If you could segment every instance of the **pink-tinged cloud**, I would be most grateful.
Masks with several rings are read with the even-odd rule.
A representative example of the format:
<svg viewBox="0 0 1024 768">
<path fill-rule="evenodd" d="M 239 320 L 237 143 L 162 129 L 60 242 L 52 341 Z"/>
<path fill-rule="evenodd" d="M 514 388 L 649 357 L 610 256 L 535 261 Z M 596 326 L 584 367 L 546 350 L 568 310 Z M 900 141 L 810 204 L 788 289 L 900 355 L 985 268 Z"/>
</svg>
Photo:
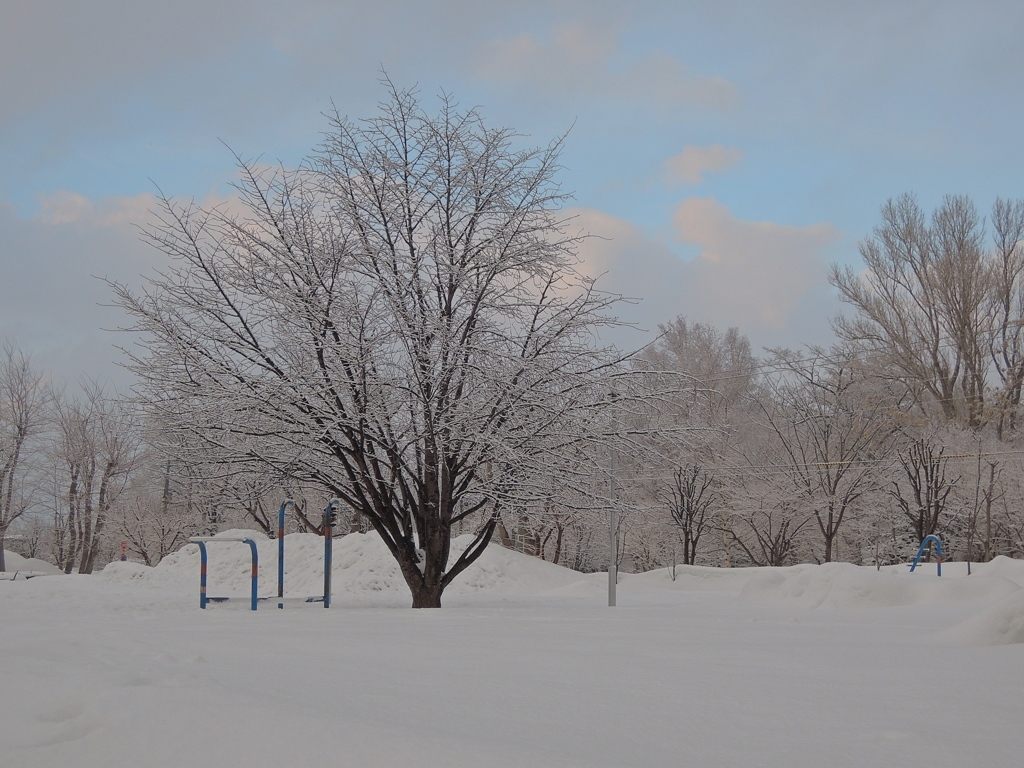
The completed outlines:
<svg viewBox="0 0 1024 768">
<path fill-rule="evenodd" d="M 38 195 L 39 209 L 33 217 L 35 223 L 58 226 L 75 224 L 90 227 L 121 229 L 137 237 L 137 227 L 156 222 L 151 215 L 162 207 L 154 193 L 145 192 L 132 196 L 112 196 L 93 201 L 73 191 L 62 189 L 49 194 Z M 212 192 L 202 199 L 195 201 L 195 205 L 208 209 L 217 208 L 244 219 L 248 213 L 236 193 L 226 195 Z M 188 204 L 188 199 L 179 199 L 175 201 L 179 205 Z"/>
<path fill-rule="evenodd" d="M 667 180 L 671 182 L 698 185 L 704 182 L 704 174 L 728 170 L 743 158 L 743 154 L 739 149 L 716 144 L 708 146 L 687 145 L 680 154 L 670 157 L 665 163 Z"/>
<path fill-rule="evenodd" d="M 93 206 L 88 199 L 80 194 L 66 190 L 59 190 L 51 194 L 43 194 L 38 196 L 39 210 L 35 218 L 43 223 L 52 224 L 69 224 L 91 216 L 93 212 Z"/>
<path fill-rule="evenodd" d="M 147 222 L 150 211 L 156 207 L 156 197 L 150 193 L 142 193 L 129 197 L 110 197 L 94 202 L 80 194 L 66 189 L 62 189 L 50 194 L 38 195 L 39 209 L 33 219 L 38 222 L 51 225 L 83 224 L 101 227 L 123 227 L 133 231 L 134 226 Z"/>
<path fill-rule="evenodd" d="M 828 320 L 838 309 L 838 304 L 825 288 L 826 249 L 838 239 L 838 232 L 829 224 L 795 227 L 736 219 L 725 206 L 712 199 L 691 198 L 678 204 L 674 219 L 678 241 L 699 246 L 700 254 L 689 262 L 679 257 L 666 243 L 645 233 L 628 221 L 594 209 L 582 208 L 570 210 L 580 231 L 593 235 L 580 246 L 581 272 L 598 279 L 599 288 L 642 301 L 619 308 L 622 318 L 650 330 L 678 315 L 724 327 L 737 326 L 759 346 L 827 343 L 831 336 Z M 641 335 L 623 341 L 623 346 L 636 346 L 646 341 Z"/>
<path fill-rule="evenodd" d="M 825 223 L 796 227 L 767 222 L 755 222 L 736 219 L 726 207 L 712 198 L 689 198 L 678 204 L 673 216 L 677 242 L 698 246 L 702 250 L 692 266 L 692 279 L 699 285 L 702 296 L 718 305 L 731 308 L 735 316 L 778 328 L 783 326 L 804 295 L 823 282 L 826 264 L 823 251 L 839 239 L 839 233 L 833 225 Z"/>
<path fill-rule="evenodd" d="M 633 62 L 624 69 L 613 69 L 610 64 L 620 51 L 614 35 L 609 30 L 573 23 L 557 31 L 546 41 L 527 35 L 494 39 L 482 46 L 475 63 L 475 72 L 479 78 L 508 85 L 523 84 L 535 91 L 566 98 L 578 94 L 650 101 L 659 104 L 671 104 L 729 112 L 739 100 L 739 90 L 736 85 L 720 77 L 710 77 L 694 73 L 675 57 L 661 52 L 655 52 Z"/>
</svg>

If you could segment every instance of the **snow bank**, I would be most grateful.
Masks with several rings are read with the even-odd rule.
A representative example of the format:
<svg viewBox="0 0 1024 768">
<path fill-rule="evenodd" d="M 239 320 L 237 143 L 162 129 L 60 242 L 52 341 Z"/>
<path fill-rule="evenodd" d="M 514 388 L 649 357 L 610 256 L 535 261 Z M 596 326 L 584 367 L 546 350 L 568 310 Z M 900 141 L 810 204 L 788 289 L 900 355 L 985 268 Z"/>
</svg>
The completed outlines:
<svg viewBox="0 0 1024 768">
<path fill-rule="evenodd" d="M 0 574 L 0 578 L 13 579 L 16 572 L 19 579 L 26 576 L 30 577 L 42 575 L 53 575 L 61 573 L 60 569 L 45 561 L 33 558 L 25 558 L 13 552 L 5 550 L 4 554 L 5 560 L 6 574 Z"/>
<path fill-rule="evenodd" d="M 904 606 L 922 604 L 932 605 L 965 602 L 990 604 L 1021 590 L 1019 583 L 999 575 L 987 575 L 977 570 L 970 578 L 945 575 L 941 578 L 921 573 L 902 573 L 876 570 L 844 563 L 829 563 L 816 566 L 799 566 L 788 569 L 762 569 L 750 578 L 740 593 L 742 598 L 785 601 L 809 608 L 829 608 L 838 609 Z"/>
<path fill-rule="evenodd" d="M 957 644 L 978 646 L 1024 644 L 1024 590 L 1019 590 L 985 609 L 978 614 L 939 634 L 938 638 Z"/>
<path fill-rule="evenodd" d="M 625 595 L 655 591 L 684 592 L 740 592 L 749 579 L 762 569 L 750 568 L 726 568 L 699 566 L 677 565 L 674 579 L 670 568 L 663 568 L 637 574 L 619 573 L 618 589 Z M 553 597 L 599 598 L 607 592 L 607 575 L 605 571 L 591 574 L 575 574 L 575 580 L 568 585 L 549 589 L 543 594 Z"/>
<path fill-rule="evenodd" d="M 944 564 L 942 579 L 922 568 L 910 575 L 905 565 L 881 570 L 842 563 L 771 568 L 720 568 L 678 565 L 674 581 L 668 568 L 638 574 L 620 574 L 619 587 L 623 595 L 659 592 L 733 592 L 746 599 L 785 601 L 809 608 L 859 608 L 971 602 L 984 607 L 1020 591 L 1024 583 L 1024 562 L 1001 557 L 989 563 L 973 565 L 973 575 L 967 578 L 965 563 Z M 605 573 L 582 574 L 494 544 L 445 591 L 449 597 L 479 595 L 601 599 L 608 587 Z M 405 604 L 410 594 L 397 563 L 376 533 L 350 534 L 333 540 L 332 595 L 334 599 Z M 167 557 L 154 569 L 132 562 L 112 562 L 97 577 L 115 583 L 131 582 L 190 596 L 198 592 L 200 557 L 198 545 L 190 544 Z M 323 595 L 323 538 L 312 534 L 289 534 L 285 540 L 285 597 L 306 597 Z M 248 597 L 251 586 L 251 556 L 249 547 L 240 541 L 208 542 L 208 594 L 212 596 Z M 276 597 L 278 543 L 257 531 L 233 530 L 220 533 L 219 538 L 234 539 L 248 537 L 257 542 L 260 597 Z M 451 564 L 473 540 L 467 534 L 452 540 Z"/>
<path fill-rule="evenodd" d="M 376 532 L 350 534 L 334 540 L 332 554 L 332 598 L 370 598 L 391 597 L 405 601 L 409 599 L 409 591 L 397 563 Z M 537 594 L 577 581 L 581 574 L 542 560 L 492 545 L 473 565 L 460 575 L 446 591 L 447 595 L 498 594 Z M 188 544 L 153 568 L 135 563 L 113 562 L 101 571 L 100 578 L 113 582 L 132 582 L 172 588 L 183 594 L 197 592 L 201 560 L 198 544 Z M 323 594 L 324 541 L 322 537 L 312 534 L 291 534 L 285 537 L 285 597 L 305 597 Z M 208 594 L 212 596 L 247 596 L 251 585 L 251 555 L 249 546 L 241 542 L 207 543 L 208 559 Z M 260 596 L 277 596 L 278 543 L 255 531 L 233 530 L 219 534 L 219 538 L 251 538 L 257 542 Z M 453 540 L 449 563 L 453 563 L 472 541 L 473 536 L 465 535 Z"/>
<path fill-rule="evenodd" d="M 1003 578 L 1012 581 L 1024 589 L 1024 561 L 1011 559 L 1005 556 L 998 556 L 988 563 L 972 564 L 972 573 L 976 575 L 994 576 Z M 961 563 L 956 563 L 961 569 L 965 569 L 967 564 Z"/>
<path fill-rule="evenodd" d="M 630 586 L 640 586 L 682 591 L 713 591 L 740 592 L 752 576 L 764 570 L 759 568 L 727 568 L 685 565 L 677 565 L 675 571 L 675 580 L 672 579 L 671 569 L 665 568 L 627 576 Z"/>
</svg>

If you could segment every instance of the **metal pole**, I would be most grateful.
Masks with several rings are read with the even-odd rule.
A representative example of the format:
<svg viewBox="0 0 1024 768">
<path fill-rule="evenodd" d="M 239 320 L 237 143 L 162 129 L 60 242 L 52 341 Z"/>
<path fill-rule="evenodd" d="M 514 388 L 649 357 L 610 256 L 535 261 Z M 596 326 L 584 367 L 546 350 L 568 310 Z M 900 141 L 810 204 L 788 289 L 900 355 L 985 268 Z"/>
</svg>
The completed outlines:
<svg viewBox="0 0 1024 768">
<path fill-rule="evenodd" d="M 323 528 L 325 540 L 324 571 L 324 607 L 329 609 L 330 605 L 332 560 L 332 529 L 334 518 L 334 508 L 338 501 L 337 499 L 333 499 L 328 504 L 324 511 Z"/>
<path fill-rule="evenodd" d="M 251 549 L 252 561 L 251 594 L 251 610 L 256 611 L 258 603 L 258 556 L 256 543 L 251 539 L 244 539 Z"/>
<path fill-rule="evenodd" d="M 283 599 L 284 585 L 284 543 L 285 517 L 287 505 L 294 505 L 293 500 L 289 499 L 280 505 L 279 514 L 278 539 L 278 597 Z M 283 609 L 283 602 L 279 602 L 278 607 Z"/>
<path fill-rule="evenodd" d="M 922 555 L 930 542 L 934 542 L 936 549 L 937 559 L 937 575 L 941 578 L 942 552 L 942 548 L 941 541 L 937 535 L 928 535 L 923 539 L 910 570 L 911 574 L 916 568 Z"/>
<path fill-rule="evenodd" d="M 204 542 L 198 542 L 201 554 L 201 572 L 200 595 L 200 608 L 205 610 L 207 601 L 207 565 L 208 561 L 207 554 L 207 550 Z"/>
</svg>

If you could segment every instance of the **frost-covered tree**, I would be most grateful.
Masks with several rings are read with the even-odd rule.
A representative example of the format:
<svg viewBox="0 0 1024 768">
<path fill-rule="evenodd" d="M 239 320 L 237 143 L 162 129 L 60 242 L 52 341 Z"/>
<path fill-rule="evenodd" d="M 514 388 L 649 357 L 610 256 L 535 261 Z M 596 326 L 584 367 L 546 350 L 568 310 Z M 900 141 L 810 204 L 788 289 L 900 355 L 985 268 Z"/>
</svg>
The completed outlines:
<svg viewBox="0 0 1024 768">
<path fill-rule="evenodd" d="M 749 340 L 735 328 L 724 330 L 680 316 L 668 323 L 659 325 L 659 338 L 634 358 L 633 370 L 647 395 L 626 423 L 644 448 L 641 461 L 625 456 L 619 474 L 624 495 L 630 500 L 629 507 L 653 518 L 634 527 L 633 543 L 642 550 L 633 556 L 635 563 L 675 562 L 680 543 L 683 548 L 683 563 L 694 564 L 700 542 L 705 560 L 718 545 L 704 534 L 719 525 L 715 519 L 723 510 L 720 468 L 736 463 L 741 454 L 740 445 L 750 430 L 750 407 L 758 376 L 758 363 L 752 354 Z"/>
<path fill-rule="evenodd" d="M 125 399 L 108 396 L 97 384 L 86 382 L 79 396 L 56 398 L 55 468 L 64 491 L 63 497 L 58 499 L 63 511 L 58 517 L 63 529 L 57 537 L 66 544 L 59 566 L 68 574 L 77 566 L 80 574 L 92 574 L 100 555 L 102 537 L 116 502 L 128 483 L 138 457 L 139 439 L 137 425 Z"/>
<path fill-rule="evenodd" d="M 34 372 L 29 360 L 24 354 L 5 344 L 0 350 L 0 572 L 5 571 L 4 540 L 9 527 L 24 514 L 29 505 L 30 489 L 26 481 L 26 473 L 33 441 L 38 437 L 44 425 L 48 396 L 41 376 Z"/>
<path fill-rule="evenodd" d="M 822 562 L 832 562 L 838 537 L 864 495 L 880 485 L 879 472 L 893 444 L 895 400 L 859 370 L 856 359 L 844 350 L 835 347 L 827 355 L 823 349 L 811 348 L 809 357 L 803 358 L 787 350 L 775 350 L 771 362 L 777 372 L 765 378 L 766 393 L 757 400 L 765 428 L 774 437 L 785 471 L 778 476 L 786 483 L 791 483 L 801 503 L 811 512 L 822 539 Z"/>
<path fill-rule="evenodd" d="M 554 476 L 563 487 L 590 475 L 577 464 L 590 454 L 566 449 L 587 442 L 597 423 L 616 355 L 593 340 L 613 300 L 575 270 L 577 237 L 557 211 L 566 197 L 555 181 L 560 142 L 538 149 L 516 150 L 511 130 L 487 128 L 475 110 L 461 110 L 444 97 L 438 115 L 426 114 L 413 93 L 392 90 L 377 117 L 357 123 L 335 116 L 321 149 L 296 171 L 266 169 L 241 160 L 240 213 L 162 200 L 161 222 L 147 236 L 171 261 L 141 294 L 115 285 L 116 295 L 146 341 L 132 362 L 148 406 L 164 422 L 221 451 L 221 460 L 322 485 L 369 521 L 395 557 L 412 593 L 414 607 L 440 607 L 443 590 L 488 546 L 502 507 L 520 508 L 544 498 Z M 472 544 L 450 564 L 452 525 L 485 512 Z"/>
<path fill-rule="evenodd" d="M 677 467 L 672 473 L 672 483 L 667 494 L 664 495 L 664 501 L 682 538 L 683 548 L 683 563 L 690 565 L 696 564 L 697 549 L 702 536 L 713 526 L 713 512 L 712 505 L 716 502 L 718 494 L 713 477 L 698 464 L 687 467 Z"/>
<path fill-rule="evenodd" d="M 947 472 L 949 459 L 945 455 L 945 449 L 926 438 L 911 440 L 905 451 L 900 453 L 899 460 L 904 476 L 900 481 L 894 481 L 890 492 L 912 528 L 917 542 L 940 531 L 942 519 L 950 494 L 961 480 L 960 476 L 949 478 Z"/>
</svg>

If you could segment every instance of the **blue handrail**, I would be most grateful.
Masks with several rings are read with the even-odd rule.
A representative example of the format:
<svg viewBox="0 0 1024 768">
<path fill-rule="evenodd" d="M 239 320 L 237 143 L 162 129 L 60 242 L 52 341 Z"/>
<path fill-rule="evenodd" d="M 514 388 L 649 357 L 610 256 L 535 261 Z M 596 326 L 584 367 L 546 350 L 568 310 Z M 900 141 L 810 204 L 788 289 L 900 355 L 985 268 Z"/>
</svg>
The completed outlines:
<svg viewBox="0 0 1024 768">
<path fill-rule="evenodd" d="M 928 535 L 922 541 L 916 556 L 910 570 L 911 573 L 915 570 L 922 555 L 930 542 L 934 542 L 936 549 L 937 575 L 941 578 L 942 554 L 942 548 L 941 541 L 937 535 Z"/>
</svg>

